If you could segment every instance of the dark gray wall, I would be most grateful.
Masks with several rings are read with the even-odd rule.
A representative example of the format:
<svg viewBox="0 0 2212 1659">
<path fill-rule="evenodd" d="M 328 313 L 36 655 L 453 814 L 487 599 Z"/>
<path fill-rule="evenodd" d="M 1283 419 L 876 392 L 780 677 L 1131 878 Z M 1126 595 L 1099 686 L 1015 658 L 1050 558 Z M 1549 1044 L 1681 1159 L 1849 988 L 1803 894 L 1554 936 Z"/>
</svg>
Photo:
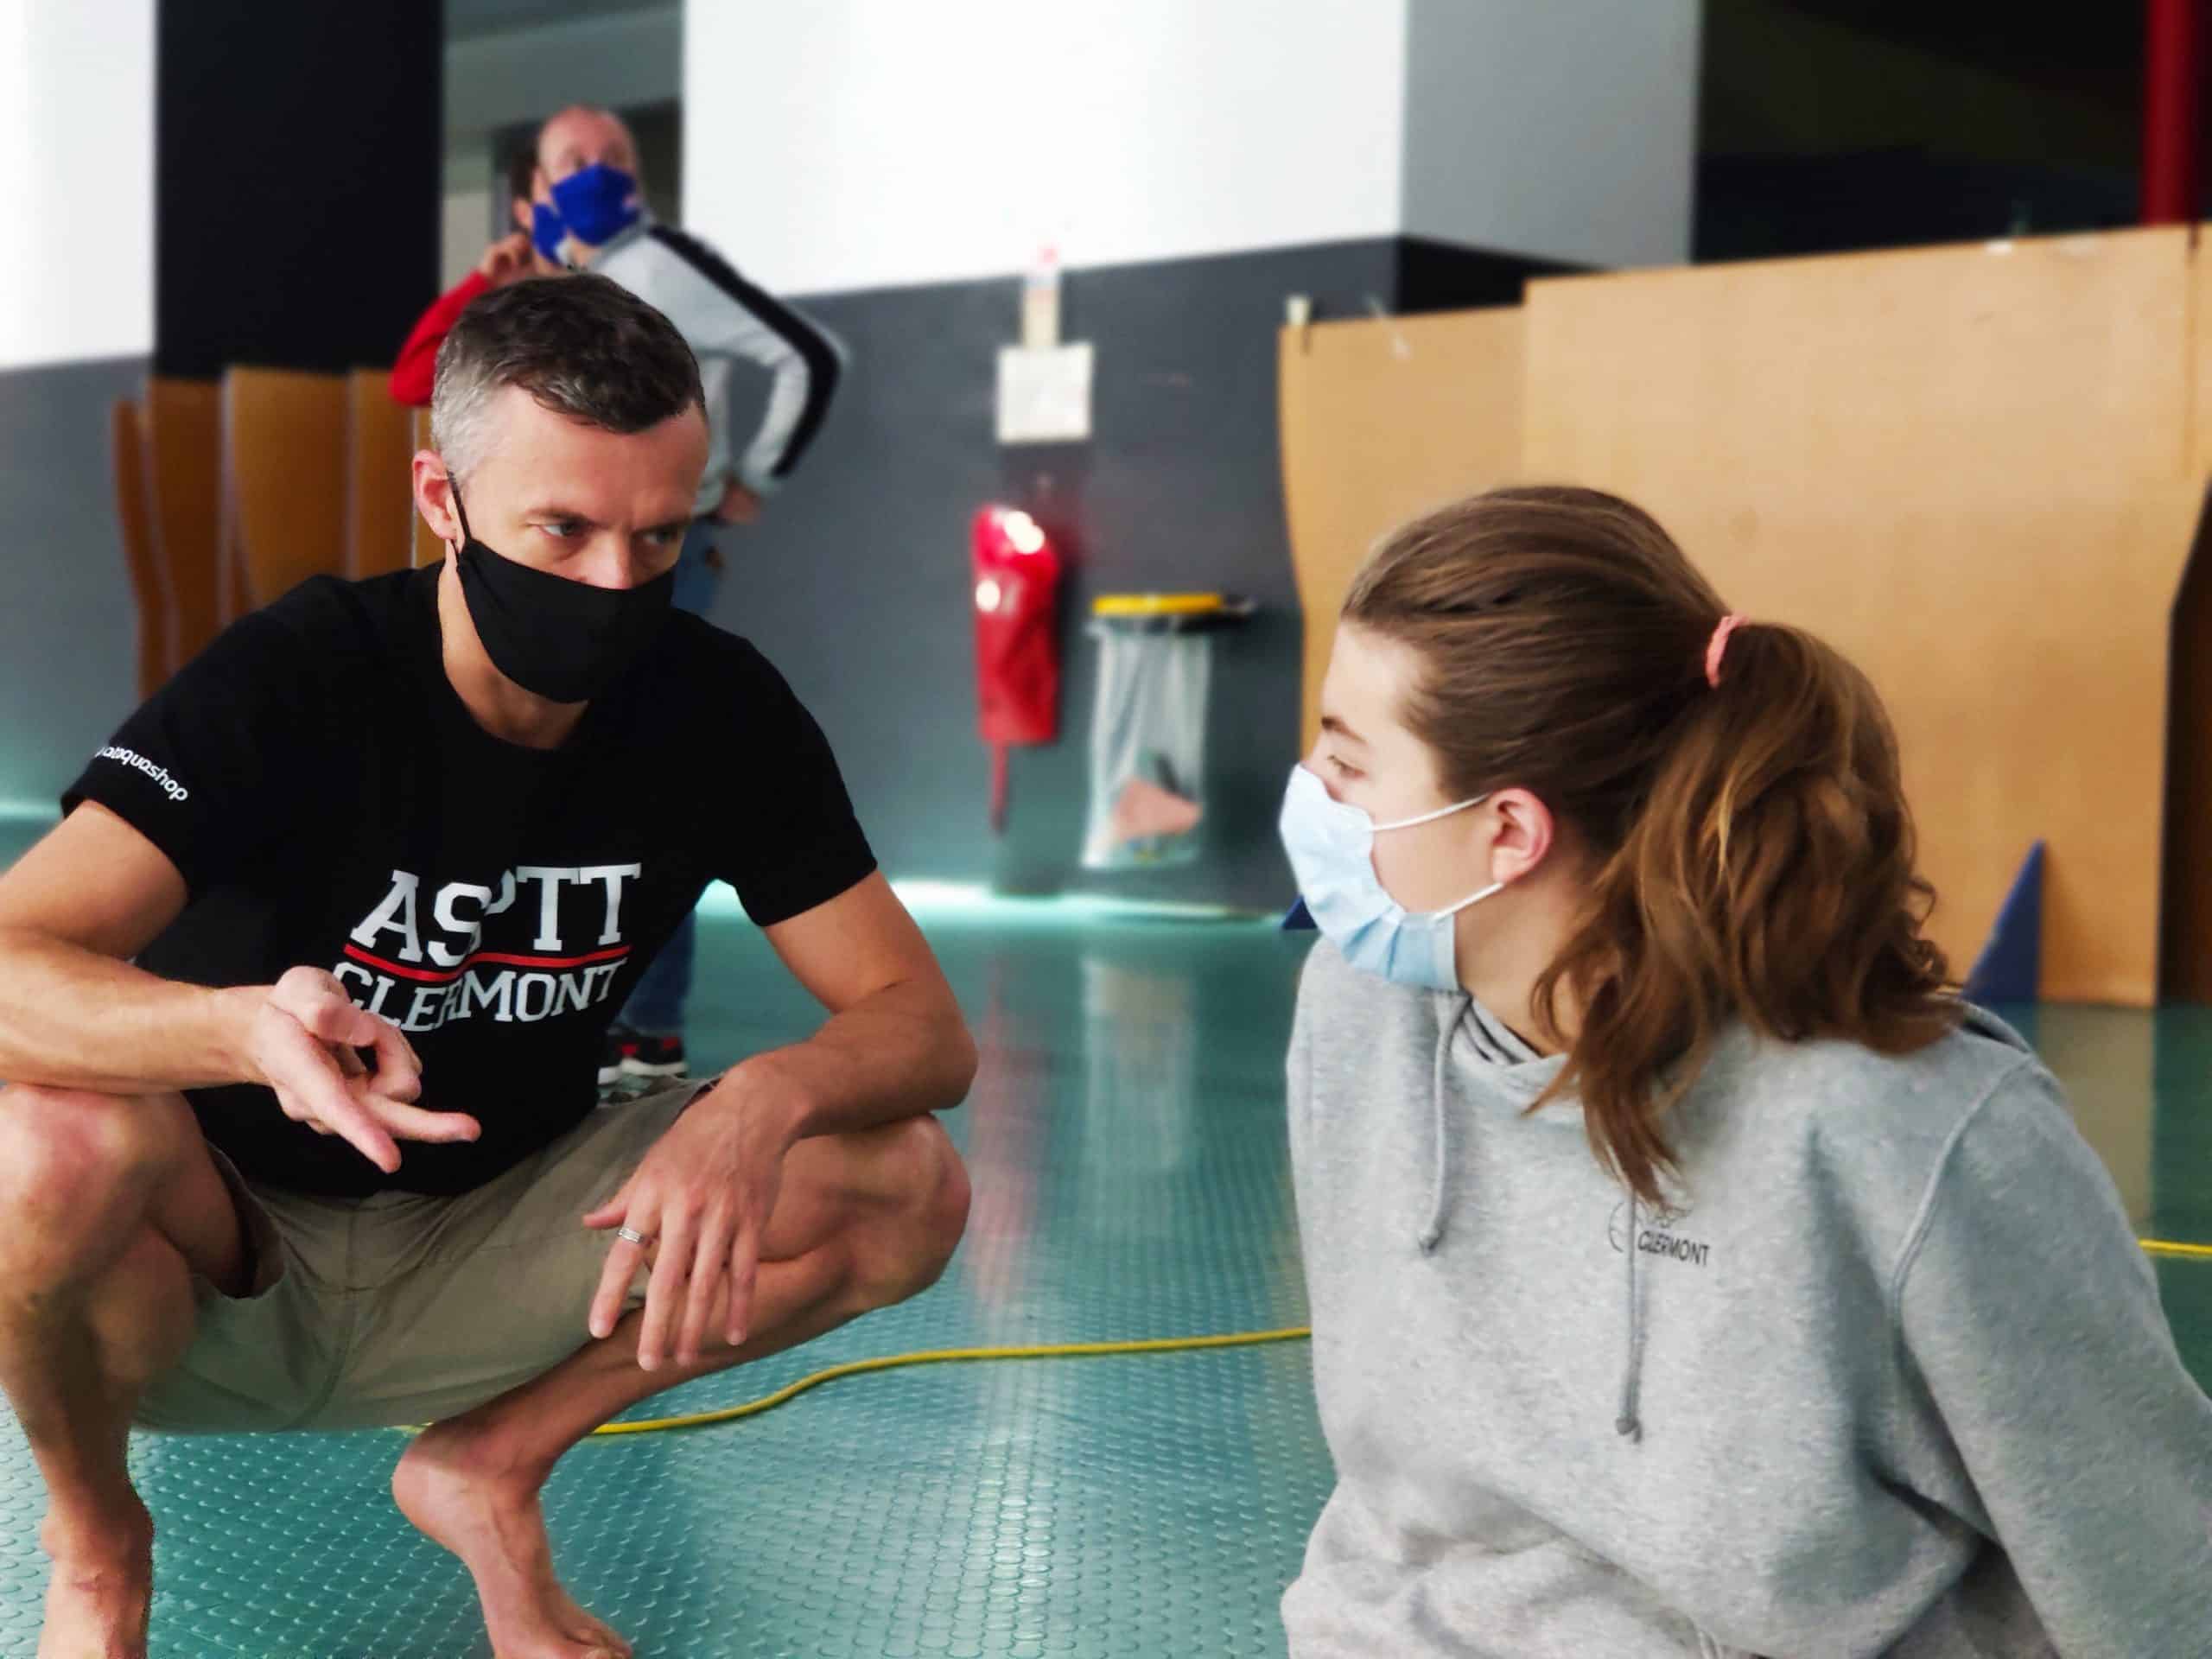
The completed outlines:
<svg viewBox="0 0 2212 1659">
<path fill-rule="evenodd" d="M 30 803 L 48 806 L 133 705 L 135 672 L 133 606 L 115 515 L 108 434 L 109 408 L 117 398 L 138 395 L 147 372 L 145 360 L 130 358 L 0 372 L 0 809 Z"/>
<path fill-rule="evenodd" d="M 1406 232 L 1457 243 L 1512 248 L 1581 262 L 1645 266 L 1679 264 L 1688 256 L 1701 11 L 1707 0 L 1576 0 L 1576 3 L 1470 4 L 1467 0 L 1408 0 L 1399 223 Z"/>
<path fill-rule="evenodd" d="M 1096 343 L 1094 442 L 1080 446 L 1000 449 L 993 421 L 996 351 L 1017 334 L 1018 284 L 1004 280 L 812 297 L 799 302 L 850 346 L 853 365 L 818 444 L 755 528 L 732 533 L 717 620 L 751 637 L 781 666 L 828 731 L 886 867 L 893 872 L 1046 891 L 1065 883 L 1140 895 L 1274 906 L 1290 893 L 1273 827 L 1285 775 L 1297 755 L 1302 632 L 1283 521 L 1277 436 L 1275 342 L 1288 293 L 1313 295 L 1320 316 L 1356 315 L 1395 302 L 1398 249 L 1380 240 L 1071 272 L 1064 289 L 1064 337 Z M 1218 637 L 1208 760 L 1211 790 L 1207 853 L 1198 866 L 1129 876 L 1082 876 L 1075 867 L 1084 808 L 1095 647 L 1080 630 L 1091 595 L 1116 589 L 1224 589 L 1252 596 L 1262 610 L 1244 630 Z M 1014 752 L 1011 833 L 995 843 L 987 823 L 988 757 L 976 735 L 967 524 L 976 506 L 995 499 L 1028 507 L 1074 556 L 1064 624 L 1068 667 L 1059 744 Z"/>
<path fill-rule="evenodd" d="M 1517 285 L 1500 257 L 1379 239 L 1071 273 L 1063 299 L 1065 334 L 1096 344 L 1095 440 L 1088 445 L 1001 449 L 994 434 L 995 353 L 1017 333 L 1018 285 L 1007 280 L 811 297 L 802 302 L 852 348 L 852 369 L 818 444 L 755 528 L 730 531 L 717 620 L 754 639 L 781 665 L 830 734 L 887 868 L 898 875 L 980 880 L 1033 891 L 1075 885 L 1130 894 L 1273 906 L 1290 891 L 1273 829 L 1283 780 L 1297 753 L 1302 632 L 1283 518 L 1277 433 L 1276 339 L 1287 294 L 1311 295 L 1322 318 L 1406 307 L 1512 302 Z M 113 508 L 105 427 L 110 401 L 137 391 L 145 365 L 122 361 L 0 376 L 0 799 L 49 800 L 130 709 L 132 620 Z M 1095 648 L 1080 626 L 1094 593 L 1122 589 L 1230 589 L 1259 601 L 1257 618 L 1216 641 L 1207 853 L 1197 866 L 1141 874 L 1084 877 L 1075 868 L 1085 803 Z M 1075 563 L 1063 621 L 1068 665 L 1059 744 L 1014 753 L 1012 831 L 995 841 L 987 823 L 988 755 L 976 736 L 967 536 L 975 508 L 994 499 L 1027 506 L 1052 530 Z M 772 810 L 777 779 L 761 778 L 763 810 Z"/>
<path fill-rule="evenodd" d="M 1707 0 L 1703 35 L 1694 257 L 1701 263 L 2120 227 L 2138 218 L 2143 7 L 2025 8 L 2000 0 L 1953 0 L 1946 5 L 1866 5 L 1863 0 Z"/>
</svg>

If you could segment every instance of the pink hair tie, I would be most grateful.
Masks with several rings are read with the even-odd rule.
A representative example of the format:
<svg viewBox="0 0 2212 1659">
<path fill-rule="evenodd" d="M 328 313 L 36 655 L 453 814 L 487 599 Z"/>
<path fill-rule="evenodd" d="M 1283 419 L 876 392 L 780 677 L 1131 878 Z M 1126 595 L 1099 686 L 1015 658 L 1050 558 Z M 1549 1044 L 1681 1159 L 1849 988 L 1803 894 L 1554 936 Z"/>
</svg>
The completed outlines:
<svg viewBox="0 0 2212 1659">
<path fill-rule="evenodd" d="M 1724 616 L 1715 628 L 1706 652 L 1705 673 L 1709 687 L 1717 689 L 1720 683 L 1720 671 L 1725 652 L 1731 635 L 1746 620 L 1741 614 L 1731 613 Z"/>
</svg>

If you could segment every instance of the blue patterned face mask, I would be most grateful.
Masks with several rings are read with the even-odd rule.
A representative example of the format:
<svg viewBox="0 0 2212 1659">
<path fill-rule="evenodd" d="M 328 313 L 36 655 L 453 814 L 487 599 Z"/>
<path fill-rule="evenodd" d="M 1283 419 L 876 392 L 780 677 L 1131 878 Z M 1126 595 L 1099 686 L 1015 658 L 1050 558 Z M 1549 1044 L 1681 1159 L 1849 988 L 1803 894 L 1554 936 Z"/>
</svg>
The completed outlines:
<svg viewBox="0 0 2212 1659">
<path fill-rule="evenodd" d="M 548 262 L 561 264 L 561 245 L 567 234 L 567 227 L 557 212 L 547 204 L 532 200 L 531 206 L 532 216 L 532 241 L 538 253 Z"/>
<path fill-rule="evenodd" d="M 601 247 L 638 220 L 641 213 L 638 181 L 634 175 L 601 162 L 587 167 L 551 185 L 554 207 L 570 232 L 579 241 L 591 247 Z"/>
<path fill-rule="evenodd" d="M 1485 795 L 1411 819 L 1376 825 L 1363 810 L 1332 798 L 1319 776 L 1301 764 L 1292 772 L 1281 817 L 1281 834 L 1307 909 L 1320 931 L 1337 944 L 1351 965 L 1399 984 L 1441 991 L 1458 988 L 1454 916 L 1501 890 L 1506 883 L 1497 881 L 1441 912 L 1410 914 L 1385 890 L 1373 866 L 1373 839 L 1378 834 L 1414 828 L 1466 810 L 1489 798 Z"/>
</svg>

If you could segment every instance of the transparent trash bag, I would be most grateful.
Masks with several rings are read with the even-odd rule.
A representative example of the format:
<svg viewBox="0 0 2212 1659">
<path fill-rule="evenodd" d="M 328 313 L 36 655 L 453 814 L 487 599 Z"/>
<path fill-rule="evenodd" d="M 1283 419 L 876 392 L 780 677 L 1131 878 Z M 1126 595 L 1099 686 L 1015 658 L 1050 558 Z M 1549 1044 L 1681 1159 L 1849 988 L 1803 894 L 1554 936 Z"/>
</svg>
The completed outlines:
<svg viewBox="0 0 2212 1659">
<path fill-rule="evenodd" d="M 1090 742 L 1090 797 L 1081 865 L 1092 871 L 1149 868 L 1192 861 L 1199 855 L 1205 811 L 1205 738 L 1214 634 L 1224 623 L 1240 620 L 1250 608 L 1208 596 L 1183 601 L 1170 597 L 1100 601 L 1102 613 L 1087 627 L 1100 652 Z M 1156 607 L 1180 602 L 1202 608 L 1164 612 Z M 1120 614 L 1105 610 L 1109 605 L 1130 607 Z"/>
</svg>

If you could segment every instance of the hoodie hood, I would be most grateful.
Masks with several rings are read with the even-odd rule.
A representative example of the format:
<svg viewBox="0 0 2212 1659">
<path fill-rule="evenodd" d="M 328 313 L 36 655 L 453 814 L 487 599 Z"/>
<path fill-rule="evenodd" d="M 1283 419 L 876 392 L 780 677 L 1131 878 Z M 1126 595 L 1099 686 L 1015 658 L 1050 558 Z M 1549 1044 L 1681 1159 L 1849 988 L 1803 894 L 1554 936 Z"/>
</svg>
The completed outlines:
<svg viewBox="0 0 2212 1659">
<path fill-rule="evenodd" d="M 1529 1110 L 1566 1067 L 1566 1055 L 1543 1056 L 1470 994 L 1440 995 L 1435 1000 L 1440 1014 L 1431 1083 L 1428 1203 L 1414 1239 L 1421 1255 L 1433 1255 L 1450 1224 L 1454 1194 L 1453 1154 L 1457 1141 L 1449 1080 L 1455 1069 L 1478 1084 L 1480 1091 L 1522 1115 L 1528 1132 L 1541 1132 L 1544 1125 L 1587 1139 L 1582 1107 L 1572 1095 L 1554 1099 L 1530 1116 Z M 1645 1210 L 1634 1193 L 1624 1193 L 1626 1239 L 1620 1295 L 1622 1322 L 1615 1433 L 1638 1440 L 1643 1433 L 1639 1402 L 1646 1313 L 1637 1280 Z M 2031 1052 L 2023 1038 L 1997 1016 L 1967 1004 L 1961 1027 L 2026 1056 Z M 1758 1040 L 1741 1030 L 1722 1033 L 1706 1064 L 1707 1074 L 1741 1065 Z M 1703 1074 L 1683 1104 L 1686 1110 L 1707 1080 Z"/>
</svg>

